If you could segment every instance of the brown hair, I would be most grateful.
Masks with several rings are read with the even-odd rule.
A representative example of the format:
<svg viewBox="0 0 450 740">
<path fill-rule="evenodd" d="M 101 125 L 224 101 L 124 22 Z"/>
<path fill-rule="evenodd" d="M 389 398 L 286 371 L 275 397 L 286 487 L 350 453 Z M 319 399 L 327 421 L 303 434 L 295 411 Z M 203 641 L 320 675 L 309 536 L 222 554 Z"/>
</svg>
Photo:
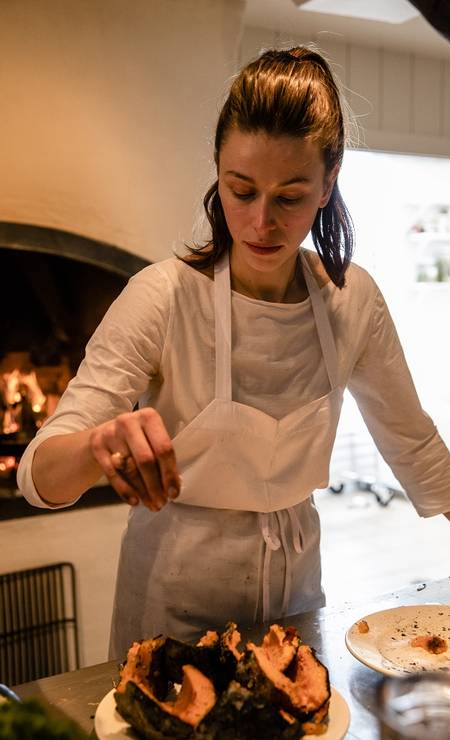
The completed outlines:
<svg viewBox="0 0 450 740">
<path fill-rule="evenodd" d="M 234 81 L 219 116 L 215 137 L 215 160 L 218 165 L 220 151 L 228 132 L 233 128 L 246 133 L 261 132 L 276 136 L 310 137 L 320 145 L 327 173 L 342 162 L 345 140 L 343 115 L 338 89 L 329 66 L 321 55 L 306 47 L 295 47 L 288 50 L 269 50 L 243 68 Z M 328 275 L 338 287 L 344 287 L 345 273 L 351 259 L 353 248 L 353 223 L 335 181 L 328 205 L 318 210 L 312 229 L 313 242 Z M 218 191 L 217 179 L 205 195 L 203 203 L 212 232 L 212 239 L 202 246 L 188 247 L 191 253 L 187 260 L 201 268 L 213 264 L 233 243 L 228 229 Z"/>
</svg>

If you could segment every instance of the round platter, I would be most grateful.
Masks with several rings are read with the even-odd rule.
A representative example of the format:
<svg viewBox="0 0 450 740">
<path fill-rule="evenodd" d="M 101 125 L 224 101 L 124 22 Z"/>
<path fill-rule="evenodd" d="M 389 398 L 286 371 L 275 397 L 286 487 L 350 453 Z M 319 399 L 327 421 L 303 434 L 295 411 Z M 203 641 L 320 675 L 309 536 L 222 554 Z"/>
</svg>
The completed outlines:
<svg viewBox="0 0 450 740">
<path fill-rule="evenodd" d="M 95 717 L 95 731 L 99 740 L 129 740 L 135 736 L 128 723 L 123 720 L 116 709 L 114 695 L 115 691 L 113 688 L 102 700 L 97 709 Z M 320 735 L 321 740 L 343 740 L 350 724 L 350 714 L 348 706 L 345 700 L 339 692 L 332 687 L 330 705 L 329 716 L 330 720 L 328 729 L 326 733 Z"/>
<path fill-rule="evenodd" d="M 345 637 L 347 647 L 354 657 L 367 666 L 386 675 L 404 675 L 426 670 L 439 671 L 450 671 L 450 605 L 429 604 L 423 605 L 404 606 L 377 612 L 363 617 L 351 626 Z M 439 654 L 431 653 L 423 647 L 415 647 L 410 644 L 416 638 L 437 636 L 446 642 L 448 648 Z M 368 625 L 368 631 L 364 632 L 360 630 L 361 621 Z"/>
</svg>

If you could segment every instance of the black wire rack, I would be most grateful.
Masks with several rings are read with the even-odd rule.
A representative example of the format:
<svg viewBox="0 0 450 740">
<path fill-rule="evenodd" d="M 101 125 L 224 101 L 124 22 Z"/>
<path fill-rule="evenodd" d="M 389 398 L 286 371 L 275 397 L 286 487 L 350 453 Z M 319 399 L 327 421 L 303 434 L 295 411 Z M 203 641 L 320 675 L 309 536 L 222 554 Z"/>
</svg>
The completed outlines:
<svg viewBox="0 0 450 740">
<path fill-rule="evenodd" d="M 11 686 L 79 668 L 79 654 L 75 571 L 72 563 L 63 562 L 0 575 L 0 682 Z"/>
</svg>

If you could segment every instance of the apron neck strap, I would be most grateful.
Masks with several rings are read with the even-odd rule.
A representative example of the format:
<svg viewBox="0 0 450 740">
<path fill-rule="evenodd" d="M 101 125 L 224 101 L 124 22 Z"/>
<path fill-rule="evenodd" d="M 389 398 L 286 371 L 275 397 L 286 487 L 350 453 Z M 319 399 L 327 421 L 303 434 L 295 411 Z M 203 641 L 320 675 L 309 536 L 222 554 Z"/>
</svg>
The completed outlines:
<svg viewBox="0 0 450 740">
<path fill-rule="evenodd" d="M 300 250 L 300 257 L 302 264 L 303 272 L 310 297 L 315 323 L 330 384 L 332 390 L 338 386 L 338 359 L 336 346 L 327 310 L 319 287 L 310 267 L 304 250 Z"/>
<path fill-rule="evenodd" d="M 231 288 L 229 258 L 228 251 L 214 264 L 214 291 L 215 313 L 215 398 L 232 401 L 231 349 Z"/>
<path fill-rule="evenodd" d="M 215 398 L 232 401 L 231 346 L 231 290 L 229 256 L 227 251 L 214 265 L 214 294 L 215 316 Z M 332 391 L 338 384 L 338 363 L 336 346 L 327 311 L 319 288 L 310 268 L 305 254 L 300 250 L 300 256 L 306 283 L 310 297 L 317 331 L 330 384 Z"/>
</svg>

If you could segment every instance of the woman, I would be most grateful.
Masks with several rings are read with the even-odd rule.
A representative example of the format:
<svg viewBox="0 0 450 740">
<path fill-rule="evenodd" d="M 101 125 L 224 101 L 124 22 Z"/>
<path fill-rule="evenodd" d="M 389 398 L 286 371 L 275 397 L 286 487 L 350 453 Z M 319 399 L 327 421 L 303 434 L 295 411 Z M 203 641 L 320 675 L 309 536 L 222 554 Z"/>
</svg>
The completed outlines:
<svg viewBox="0 0 450 740">
<path fill-rule="evenodd" d="M 242 624 L 272 619 L 322 606 L 318 518 L 311 493 L 327 485 L 329 462 L 345 386 L 354 393 L 372 434 L 421 515 L 427 516 L 450 511 L 450 457 L 431 420 L 422 412 L 391 320 L 378 288 L 363 269 L 351 265 L 352 225 L 336 184 L 344 148 L 344 126 L 337 88 L 324 58 L 305 47 L 287 51 L 269 51 L 243 69 L 234 82 L 218 121 L 215 144 L 218 179 L 204 198 L 213 234 L 211 241 L 184 260 L 174 258 L 151 266 L 135 276 L 108 312 L 87 347 L 85 359 L 54 414 L 30 446 L 21 463 L 18 480 L 29 501 L 41 507 L 70 505 L 104 473 L 119 495 L 132 506 L 122 544 L 111 638 L 111 656 L 122 657 L 133 640 L 165 631 L 187 640 L 232 618 Z M 311 229 L 318 256 L 298 248 Z M 131 412 L 139 398 L 139 411 Z"/>
</svg>

